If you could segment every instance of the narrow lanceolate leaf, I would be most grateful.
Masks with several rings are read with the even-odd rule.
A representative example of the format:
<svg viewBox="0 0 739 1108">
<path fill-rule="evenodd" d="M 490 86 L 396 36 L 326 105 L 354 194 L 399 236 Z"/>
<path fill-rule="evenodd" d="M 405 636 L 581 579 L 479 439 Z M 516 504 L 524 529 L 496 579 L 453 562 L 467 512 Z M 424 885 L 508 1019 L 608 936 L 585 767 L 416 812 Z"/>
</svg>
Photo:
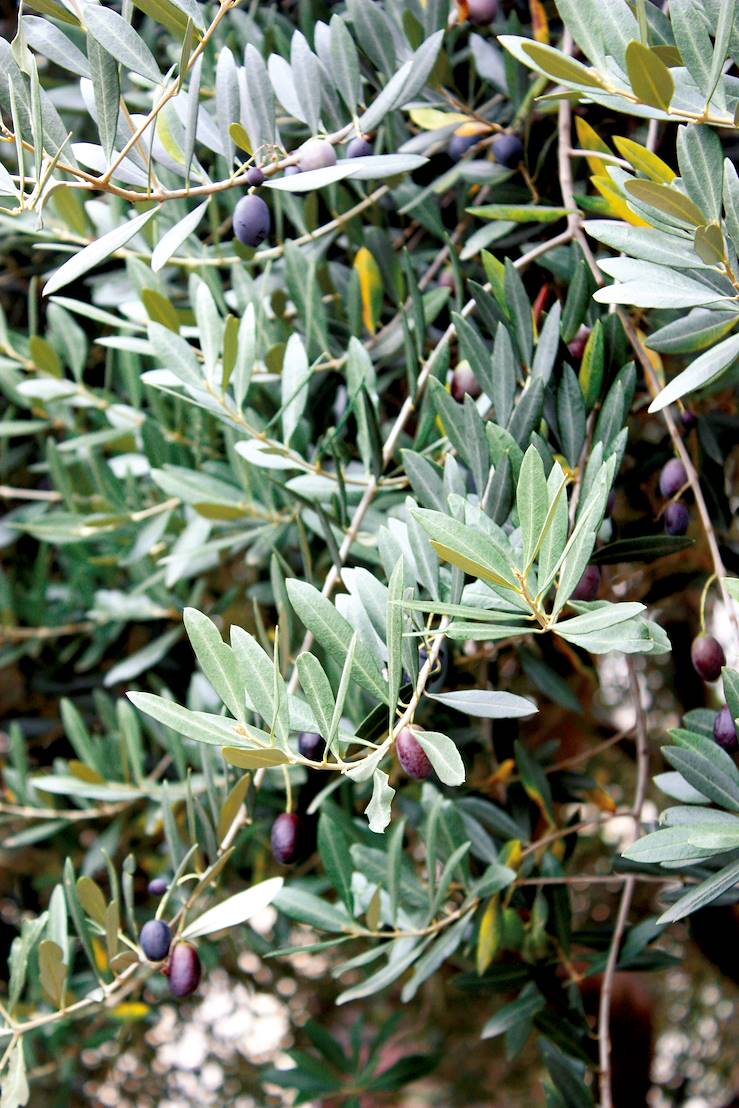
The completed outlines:
<svg viewBox="0 0 739 1108">
<path fill-rule="evenodd" d="M 319 729 L 319 733 L 326 739 L 330 733 L 335 709 L 335 701 L 329 680 L 318 659 L 313 655 L 307 652 L 302 652 L 297 659 L 297 668 L 301 686 L 316 719 Z"/>
<path fill-rule="evenodd" d="M 393 728 L 398 697 L 402 676 L 402 649 L 403 609 L 401 605 L 404 583 L 404 561 L 402 555 L 393 572 L 389 582 L 388 591 L 386 625 L 386 637 L 388 654 L 389 730 Z"/>
<path fill-rule="evenodd" d="M 441 557 L 474 576 L 511 588 L 517 587 L 513 568 L 506 552 L 497 545 L 491 537 L 450 517 L 438 512 L 418 508 L 412 513 L 430 537 L 432 544 Z"/>
<path fill-rule="evenodd" d="M 227 899 L 209 910 L 186 926 L 182 934 L 182 939 L 190 939 L 202 936 L 244 923 L 270 905 L 284 884 L 283 877 L 275 877 L 262 882 Z"/>
<path fill-rule="evenodd" d="M 231 627 L 231 640 L 233 651 L 239 667 L 242 689 L 246 690 L 250 700 L 268 728 L 273 733 L 279 745 L 286 749 L 289 732 L 289 723 L 287 690 L 283 679 L 273 661 L 251 634 L 236 626 Z"/>
<path fill-rule="evenodd" d="M 106 162 L 110 160 L 116 137 L 120 105 L 120 88 L 117 62 L 92 33 L 87 34 L 87 53 L 91 71 L 95 108 L 97 115 L 97 126 L 101 144 L 105 154 Z"/>
<path fill-rule="evenodd" d="M 63 961 L 63 953 L 58 944 L 51 940 L 46 939 L 41 942 L 39 948 L 39 970 L 42 989 L 54 1007 L 59 1008 L 63 1007 L 67 973 Z"/>
<path fill-rule="evenodd" d="M 641 102 L 664 110 L 668 109 L 674 93 L 674 81 L 668 68 L 656 52 L 634 39 L 628 46 L 626 52 L 627 72 L 633 91 Z"/>
<path fill-rule="evenodd" d="M 516 501 L 523 542 L 522 560 L 525 570 L 529 567 L 540 544 L 548 507 L 547 483 L 542 460 L 536 448 L 532 445 L 526 451 L 521 468 L 516 491 Z"/>
<path fill-rule="evenodd" d="M 305 408 L 308 397 L 308 382 L 310 378 L 310 370 L 306 350 L 299 334 L 293 333 L 288 340 L 283 361 L 281 389 L 283 442 L 289 445 Z"/>
<path fill-rule="evenodd" d="M 319 818 L 317 840 L 318 849 L 323 866 L 331 882 L 349 911 L 353 912 L 353 900 L 351 886 L 353 866 L 349 849 L 349 842 L 340 825 L 326 810 L 322 810 Z"/>
<path fill-rule="evenodd" d="M 739 335 L 734 335 L 720 342 L 703 353 L 665 387 L 651 403 L 649 411 L 656 412 L 661 410 L 688 393 L 709 383 L 731 365 L 739 355 Z"/>
<path fill-rule="evenodd" d="M 425 694 L 431 699 L 473 717 L 493 719 L 512 718 L 522 718 L 530 716 L 538 711 L 536 704 L 529 699 L 504 691 L 469 690 L 446 693 Z"/>
<path fill-rule="evenodd" d="M 332 69 L 332 75 L 339 93 L 349 111 L 354 113 L 360 97 L 361 81 L 359 62 L 356 46 L 343 18 L 337 14 L 333 14 L 330 24 L 330 46 Z"/>
<path fill-rule="evenodd" d="M 659 211 L 673 221 L 695 227 L 706 224 L 706 216 L 694 202 L 677 188 L 651 181 L 635 179 L 625 181 L 624 187 L 627 194 Z"/>
<path fill-rule="evenodd" d="M 158 84 L 161 79 L 161 74 L 154 58 L 149 49 L 133 27 L 114 10 L 102 5 L 87 3 L 85 7 L 85 20 L 88 28 L 111 55 L 126 68 Z"/>
<path fill-rule="evenodd" d="M 413 734 L 426 754 L 440 780 L 446 785 L 457 786 L 465 782 L 465 771 L 464 764 L 455 743 L 447 736 L 439 732 L 425 731 L 414 729 Z"/>
<path fill-rule="evenodd" d="M 245 125 L 255 153 L 265 146 L 275 142 L 275 114 L 274 97 L 266 66 L 260 52 L 250 43 L 246 46 L 244 71 L 245 77 L 245 97 L 242 109 Z"/>
<path fill-rule="evenodd" d="M 165 266 L 170 259 L 197 228 L 201 221 L 209 203 L 208 198 L 178 222 L 165 233 L 154 248 L 151 259 L 151 268 L 156 273 Z"/>
<path fill-rule="evenodd" d="M 231 124 L 238 121 L 240 105 L 236 66 L 232 51 L 224 45 L 219 52 L 216 70 L 215 89 L 215 97 L 216 119 L 222 146 L 225 151 L 229 168 L 232 164 L 234 156 L 234 144 L 230 131 Z"/>
<path fill-rule="evenodd" d="M 527 41 L 522 43 L 520 49 L 527 61 L 545 75 L 558 82 L 588 87 L 601 87 L 603 82 L 598 73 L 557 50 L 546 45 Z M 499 40 L 504 46 L 508 46 L 508 36 L 500 36 Z"/>
<path fill-rule="evenodd" d="M 381 312 L 384 296 L 383 280 L 379 267 L 371 251 L 363 245 L 357 252 L 354 262 L 354 269 L 358 273 L 362 303 L 362 316 L 365 327 L 371 334 L 375 333 Z"/>
<path fill-rule="evenodd" d="M 48 296 L 88 272 L 130 241 L 149 221 L 158 210 L 158 206 L 137 216 L 94 241 L 62 265 L 47 281 L 44 287 L 44 295 Z"/>
<path fill-rule="evenodd" d="M 354 633 L 352 626 L 337 610 L 334 605 L 309 583 L 290 578 L 286 583 L 289 598 L 298 616 L 330 655 L 343 663 Z M 384 702 L 388 703 L 388 691 L 377 664 L 369 648 L 363 642 L 357 641 L 353 666 L 354 679 L 364 688 Z"/>
<path fill-rule="evenodd" d="M 739 883 L 739 860 L 729 864 L 711 877 L 692 888 L 660 916 L 657 922 L 663 924 L 676 921 L 709 904 L 724 893 Z"/>
<path fill-rule="evenodd" d="M 242 722 L 246 721 L 244 686 L 236 659 L 232 650 L 222 639 L 219 631 L 208 617 L 193 608 L 185 608 L 183 621 L 192 646 L 203 672 L 234 717 Z"/>
</svg>

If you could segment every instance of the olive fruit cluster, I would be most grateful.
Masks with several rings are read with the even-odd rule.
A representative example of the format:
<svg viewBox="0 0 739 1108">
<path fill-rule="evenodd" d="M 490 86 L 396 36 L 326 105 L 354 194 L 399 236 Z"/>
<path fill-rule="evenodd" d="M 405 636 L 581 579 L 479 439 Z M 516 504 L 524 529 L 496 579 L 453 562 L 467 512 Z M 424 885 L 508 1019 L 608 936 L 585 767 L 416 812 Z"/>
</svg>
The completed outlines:
<svg viewBox="0 0 739 1108">
<path fill-rule="evenodd" d="M 143 926 L 139 936 L 139 945 L 146 959 L 154 963 L 163 963 L 162 972 L 168 977 L 171 994 L 176 997 L 184 997 L 194 993 L 200 982 L 202 974 L 202 966 L 197 950 L 190 942 L 178 941 L 172 945 L 172 932 L 170 924 L 160 918 L 149 919 Z M 169 878 L 161 876 L 151 880 L 148 885 L 148 890 L 151 895 L 161 895 L 166 892 L 169 885 Z"/>
<path fill-rule="evenodd" d="M 687 472 L 682 461 L 674 457 L 666 463 L 660 474 L 659 485 L 661 495 L 666 498 L 673 497 L 684 487 L 688 480 Z M 690 515 L 686 506 L 680 500 L 669 503 L 664 514 L 664 526 L 667 534 L 675 536 L 686 534 L 690 523 Z"/>
</svg>

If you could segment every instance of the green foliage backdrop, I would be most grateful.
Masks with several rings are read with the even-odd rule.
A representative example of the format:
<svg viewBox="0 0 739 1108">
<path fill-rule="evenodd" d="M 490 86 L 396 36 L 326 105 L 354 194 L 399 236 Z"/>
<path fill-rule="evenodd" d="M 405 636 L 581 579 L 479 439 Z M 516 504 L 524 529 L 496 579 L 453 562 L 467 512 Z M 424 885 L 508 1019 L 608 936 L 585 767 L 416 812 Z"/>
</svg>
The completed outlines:
<svg viewBox="0 0 739 1108">
<path fill-rule="evenodd" d="M 669 15 L 645 0 L 577 0 L 487 5 L 443 0 L 348 0 L 344 3 L 38 0 L 22 4 L 13 41 L 0 40 L 0 232 L 5 269 L 0 334 L 2 544 L 0 660 L 31 698 L 10 705 L 0 817 L 20 912 L 0 1012 L 3 1108 L 34 1103 L 27 1072 L 76 1035 L 75 1021 L 101 1016 L 112 1037 L 127 998 L 161 996 L 166 982 L 138 945 L 141 923 L 155 912 L 212 967 L 224 933 L 265 954 L 258 932 L 244 925 L 269 905 L 278 911 L 270 956 L 295 952 L 295 923 L 312 931 L 301 949 L 329 952 L 340 1006 L 392 990 L 410 1011 L 435 976 L 478 1006 L 481 1038 L 504 1036 L 509 1059 L 536 1039 L 548 1106 L 611 1105 L 610 1010 L 615 973 L 671 964 L 658 940 L 672 920 L 739 899 L 739 770 L 713 737 L 716 708 L 739 718 L 735 504 L 736 381 L 739 362 L 739 180 L 731 155 L 739 106 L 739 25 L 734 0 L 671 0 Z M 266 1072 L 265 1081 L 299 1091 L 296 1103 L 396 1093 L 435 1067 L 426 1052 L 381 1067 L 382 1039 L 350 1053 L 316 1022 L 293 1070 Z M 705 693 L 698 682 L 668 745 L 649 722 L 648 675 L 672 673 L 666 624 L 677 596 L 692 610 L 692 636 L 711 628 L 714 603 L 723 615 L 729 666 Z M 605 875 L 621 887 L 607 927 L 590 931 L 573 921 L 571 884 L 593 874 L 577 852 L 614 813 L 633 821 L 632 845 L 609 856 Z M 232 216 L 258 165 L 272 230 L 255 249 L 233 238 Z M 611 653 L 625 676 L 632 724 L 618 730 L 597 691 Z M 270 858 L 269 827 L 283 810 L 298 814 L 297 867 Z M 395 744 L 408 727 L 434 772 L 420 783 L 402 770 Z M 588 763 L 623 742 L 631 796 Z M 329 144 L 325 166 L 291 174 L 311 136 Z M 667 500 L 692 505 L 687 535 L 662 530 Z M 673 456 L 683 465 L 680 487 L 660 498 L 655 474 Z M 47 856 L 28 906 L 19 898 L 22 872 Z M 581 984 L 600 979 L 597 1020 L 586 1015 Z M 50 713 L 62 723 L 54 746 L 33 741 Z M 641 824 L 647 792 L 663 807 L 659 829 Z M 169 890 L 147 906 L 146 882 L 166 872 Z M 651 914 L 631 911 L 639 883 L 651 890 Z M 348 157 L 347 142 L 369 135 L 373 153 Z M 599 591 L 583 592 L 581 578 L 598 565 Z M 318 753 L 298 744 L 303 732 L 322 736 Z M 523 153 L 506 157 L 501 140 L 516 135 Z"/>
</svg>

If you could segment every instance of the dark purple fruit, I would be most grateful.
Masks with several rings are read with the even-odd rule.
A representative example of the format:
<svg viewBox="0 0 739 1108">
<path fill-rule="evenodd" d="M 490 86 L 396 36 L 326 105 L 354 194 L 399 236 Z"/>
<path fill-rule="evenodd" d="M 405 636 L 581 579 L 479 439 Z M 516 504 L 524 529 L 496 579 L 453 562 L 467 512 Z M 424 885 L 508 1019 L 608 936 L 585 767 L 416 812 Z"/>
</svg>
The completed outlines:
<svg viewBox="0 0 739 1108">
<path fill-rule="evenodd" d="M 451 137 L 447 147 L 447 154 L 455 162 L 460 161 L 469 148 L 480 142 L 483 136 L 481 133 L 471 134 L 461 134 L 455 133 Z"/>
<path fill-rule="evenodd" d="M 486 25 L 492 22 L 497 14 L 498 6 L 497 0 L 467 0 L 467 4 L 470 20 L 477 25 Z"/>
<path fill-rule="evenodd" d="M 432 774 L 433 770 L 432 764 L 410 728 L 405 728 L 398 735 L 396 739 L 396 747 L 399 761 L 402 768 L 408 776 L 417 779 L 426 779 Z"/>
<path fill-rule="evenodd" d="M 348 143 L 346 150 L 346 158 L 354 158 L 363 157 L 372 155 L 374 151 L 373 146 L 369 141 L 362 137 L 356 137 Z"/>
<path fill-rule="evenodd" d="M 518 136 L 510 134 L 502 134 L 495 138 L 491 145 L 493 155 L 497 163 L 506 168 L 514 169 L 518 167 L 523 158 L 524 150 L 523 144 Z"/>
<path fill-rule="evenodd" d="M 273 856 L 278 863 L 288 865 L 295 861 L 298 850 L 299 819 L 297 815 L 285 812 L 279 815 L 273 823 L 271 833 L 271 844 Z"/>
<path fill-rule="evenodd" d="M 147 890 L 150 895 L 155 896 L 161 896 L 166 892 L 169 886 L 169 878 L 165 876 L 159 876 L 154 878 L 148 883 Z"/>
<path fill-rule="evenodd" d="M 261 197 L 252 194 L 242 197 L 236 205 L 233 216 L 233 226 L 235 235 L 239 242 L 247 246 L 255 247 L 262 243 L 269 233 L 271 224 L 270 210 L 265 202 Z"/>
<path fill-rule="evenodd" d="M 590 328 L 583 325 L 579 329 L 574 338 L 568 345 L 568 350 L 574 362 L 579 363 L 582 359 L 591 332 Z"/>
<path fill-rule="evenodd" d="M 616 502 L 616 495 L 615 490 L 612 489 L 609 493 L 606 505 L 606 510 L 605 512 L 606 516 L 611 516 L 615 510 Z"/>
<path fill-rule="evenodd" d="M 704 634 L 697 637 L 693 642 L 691 648 L 691 658 L 693 666 L 699 676 L 706 681 L 714 681 L 718 679 L 726 662 L 725 653 L 719 642 L 712 636 Z"/>
<path fill-rule="evenodd" d="M 681 414 L 681 421 L 683 428 L 687 431 L 689 431 L 697 425 L 698 418 L 695 412 L 688 409 L 684 409 Z"/>
<path fill-rule="evenodd" d="M 576 588 L 572 594 L 571 599 L 579 601 L 591 601 L 597 598 L 600 587 L 601 579 L 601 573 L 599 567 L 595 565 L 589 565 L 586 568 Z"/>
<path fill-rule="evenodd" d="M 298 750 L 301 756 L 307 759 L 314 761 L 322 757 L 325 744 L 322 736 L 318 733 L 307 732 L 303 732 L 299 735 L 298 742 Z"/>
<path fill-rule="evenodd" d="M 451 392 L 454 399 L 459 402 L 463 402 L 465 395 L 469 395 L 474 399 L 480 396 L 481 389 L 474 373 L 468 364 L 462 362 L 453 372 L 451 383 Z"/>
<path fill-rule="evenodd" d="M 187 942 L 178 942 L 172 952 L 168 969 L 170 992 L 177 997 L 183 997 L 192 994 L 197 988 L 201 979 L 202 967 L 196 948 Z"/>
<path fill-rule="evenodd" d="M 254 166 L 247 171 L 246 177 L 249 185 L 253 187 L 258 187 L 262 185 L 266 177 L 260 167 Z"/>
<path fill-rule="evenodd" d="M 157 962 L 163 961 L 169 952 L 172 936 L 169 924 L 162 920 L 152 919 L 143 925 L 140 935 L 140 946 L 148 961 Z"/>
<path fill-rule="evenodd" d="M 298 165 L 290 165 L 285 168 L 284 173 L 285 176 L 291 176 L 299 173 L 302 171 Z"/>
<path fill-rule="evenodd" d="M 681 501 L 669 503 L 664 514 L 664 526 L 666 534 L 676 536 L 683 535 L 687 532 L 690 522 L 690 514 L 687 508 Z"/>
<path fill-rule="evenodd" d="M 714 722 L 713 731 L 714 739 L 719 746 L 728 753 L 733 754 L 739 749 L 739 738 L 737 735 L 736 726 L 729 707 L 725 705 L 716 715 Z"/>
<path fill-rule="evenodd" d="M 688 479 L 686 470 L 684 464 L 678 458 L 673 458 L 666 463 L 661 472 L 659 480 L 659 486 L 662 497 L 671 497 L 678 493 L 681 488 L 685 485 Z"/>
<path fill-rule="evenodd" d="M 336 153 L 333 145 L 326 140 L 318 139 L 310 139 L 298 150 L 298 162 L 300 169 L 304 172 L 329 167 L 335 165 L 337 160 Z"/>
</svg>

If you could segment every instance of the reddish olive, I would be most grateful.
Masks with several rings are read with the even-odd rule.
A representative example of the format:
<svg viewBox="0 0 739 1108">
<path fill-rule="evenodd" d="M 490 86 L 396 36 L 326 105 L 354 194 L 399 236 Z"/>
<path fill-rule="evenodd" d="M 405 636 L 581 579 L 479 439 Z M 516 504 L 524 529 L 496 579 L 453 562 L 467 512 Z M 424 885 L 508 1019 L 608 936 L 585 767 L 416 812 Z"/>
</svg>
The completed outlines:
<svg viewBox="0 0 739 1108">
<path fill-rule="evenodd" d="M 411 729 L 405 728 L 398 735 L 396 739 L 396 747 L 399 761 L 402 768 L 408 776 L 417 779 L 424 779 L 429 777 L 433 771 L 432 765 L 426 754 Z"/>
<path fill-rule="evenodd" d="M 739 747 L 739 739 L 737 735 L 736 726 L 729 707 L 725 705 L 717 714 L 714 721 L 713 732 L 714 738 L 717 744 L 728 753 L 733 754 Z"/>
<path fill-rule="evenodd" d="M 489 24 L 494 20 L 498 10 L 498 0 L 467 0 L 467 7 L 470 20 L 475 24 L 480 26 Z"/>
<path fill-rule="evenodd" d="M 285 812 L 278 816 L 273 823 L 271 833 L 271 844 L 273 856 L 277 862 L 283 865 L 288 865 L 294 862 L 298 852 L 298 836 L 300 820 L 296 814 Z"/>
<path fill-rule="evenodd" d="M 470 366 L 466 363 L 462 363 L 456 367 L 453 373 L 451 383 L 451 390 L 453 398 L 459 402 L 463 402 L 465 395 L 469 395 L 474 399 L 480 396 L 481 389 L 476 377 Z"/>
<path fill-rule="evenodd" d="M 568 344 L 567 348 L 573 360 L 578 363 L 582 360 L 584 353 L 591 331 L 589 327 L 583 325 L 579 329 L 574 338 Z"/>
<path fill-rule="evenodd" d="M 586 568 L 576 588 L 572 594 L 572 599 L 580 601 L 591 601 L 596 599 L 600 588 L 601 580 L 601 573 L 599 567 L 594 565 L 589 565 Z"/>
<path fill-rule="evenodd" d="M 712 636 L 703 634 L 697 637 L 693 642 L 691 648 L 691 658 L 693 666 L 699 676 L 706 681 L 714 681 L 718 679 L 726 662 L 725 653 L 719 642 Z"/>
<path fill-rule="evenodd" d="M 202 974 L 202 966 L 197 950 L 188 942 L 178 942 L 173 949 L 169 962 L 168 971 L 170 991 L 175 997 L 184 997 L 194 993 L 200 982 Z"/>
</svg>

